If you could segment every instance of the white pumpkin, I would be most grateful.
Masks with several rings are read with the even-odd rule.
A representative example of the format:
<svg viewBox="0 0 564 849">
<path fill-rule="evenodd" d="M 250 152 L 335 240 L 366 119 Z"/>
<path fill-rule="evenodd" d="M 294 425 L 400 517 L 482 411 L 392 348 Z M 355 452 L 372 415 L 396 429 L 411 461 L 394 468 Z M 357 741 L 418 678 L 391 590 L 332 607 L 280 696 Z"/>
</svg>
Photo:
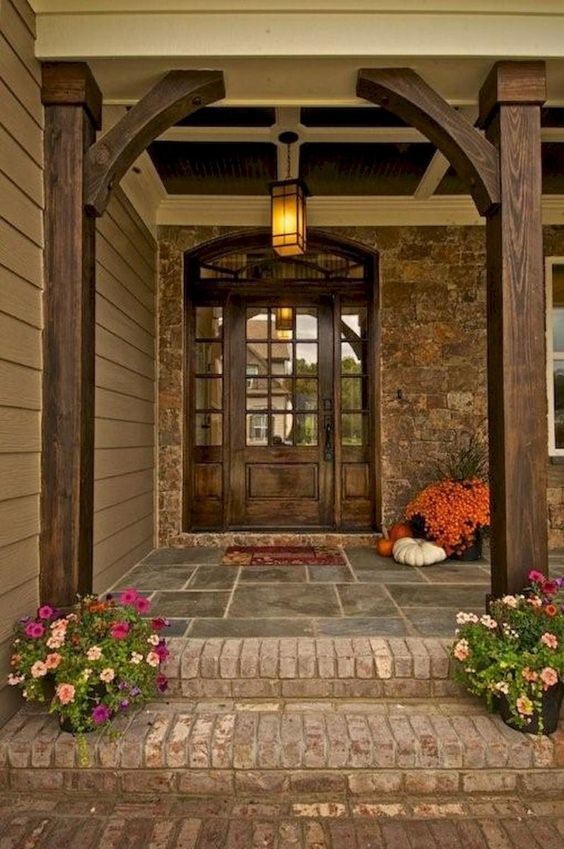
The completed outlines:
<svg viewBox="0 0 564 849">
<path fill-rule="evenodd" d="M 393 549 L 393 558 L 399 563 L 407 565 L 420 567 L 434 564 L 445 560 L 447 556 L 445 550 L 433 543 L 423 539 L 407 538 L 401 538 L 395 542 Z"/>
</svg>

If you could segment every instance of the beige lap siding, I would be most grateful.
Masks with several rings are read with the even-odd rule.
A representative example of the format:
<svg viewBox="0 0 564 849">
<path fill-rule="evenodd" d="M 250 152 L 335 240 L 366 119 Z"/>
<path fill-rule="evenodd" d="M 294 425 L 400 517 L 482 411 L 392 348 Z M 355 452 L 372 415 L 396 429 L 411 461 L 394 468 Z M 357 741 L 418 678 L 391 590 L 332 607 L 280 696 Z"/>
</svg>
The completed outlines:
<svg viewBox="0 0 564 849">
<path fill-rule="evenodd" d="M 104 590 L 153 547 L 154 511 L 154 476 L 155 332 L 155 282 L 156 242 L 119 189 L 103 217 L 98 221 L 97 242 L 96 413 L 95 446 L 94 585 L 97 591 Z"/>
<path fill-rule="evenodd" d="M 40 67 L 34 56 L 34 15 L 26 0 L 0 0 L 0 725 L 16 706 L 16 693 L 5 685 L 14 619 L 34 610 L 38 602 L 40 455 L 41 370 L 43 205 L 43 113 L 40 97 Z"/>
</svg>

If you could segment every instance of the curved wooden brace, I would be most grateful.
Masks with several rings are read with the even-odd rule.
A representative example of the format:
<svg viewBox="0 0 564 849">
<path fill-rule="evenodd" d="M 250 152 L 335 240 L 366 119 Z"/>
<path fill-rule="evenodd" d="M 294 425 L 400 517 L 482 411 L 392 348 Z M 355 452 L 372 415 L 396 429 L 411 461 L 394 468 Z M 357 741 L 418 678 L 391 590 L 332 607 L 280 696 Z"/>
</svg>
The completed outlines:
<svg viewBox="0 0 564 849">
<path fill-rule="evenodd" d="M 408 68 L 393 68 L 388 69 L 363 69 L 359 71 L 356 91 L 358 96 L 384 107 L 421 132 L 441 151 L 465 181 L 481 215 L 489 215 L 500 203 L 499 159 L 496 147 L 450 105 L 414 71 Z"/>
<path fill-rule="evenodd" d="M 224 78 L 222 71 L 175 70 L 168 73 L 140 100 L 100 139 L 88 151 L 85 163 L 85 205 L 88 212 L 98 216 L 102 215 L 110 198 L 112 187 L 118 183 L 132 164 L 153 140 L 179 120 L 206 105 L 221 99 L 225 96 Z"/>
</svg>

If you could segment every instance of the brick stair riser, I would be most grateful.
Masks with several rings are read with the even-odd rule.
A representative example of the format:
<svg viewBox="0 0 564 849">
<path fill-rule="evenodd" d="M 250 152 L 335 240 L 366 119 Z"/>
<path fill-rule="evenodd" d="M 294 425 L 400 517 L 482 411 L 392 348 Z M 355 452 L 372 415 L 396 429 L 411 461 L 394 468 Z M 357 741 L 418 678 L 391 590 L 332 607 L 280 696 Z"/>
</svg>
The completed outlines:
<svg viewBox="0 0 564 849">
<path fill-rule="evenodd" d="M 272 699 L 348 699 L 355 698 L 384 699 L 413 699 L 466 697 L 467 693 L 462 686 L 451 680 L 443 679 L 420 680 L 409 678 L 378 679 L 364 680 L 356 678 L 352 679 L 296 679 L 288 680 L 256 678 L 234 679 L 200 678 L 184 679 L 170 678 L 168 692 L 170 696 L 191 699 L 263 698 Z"/>
</svg>

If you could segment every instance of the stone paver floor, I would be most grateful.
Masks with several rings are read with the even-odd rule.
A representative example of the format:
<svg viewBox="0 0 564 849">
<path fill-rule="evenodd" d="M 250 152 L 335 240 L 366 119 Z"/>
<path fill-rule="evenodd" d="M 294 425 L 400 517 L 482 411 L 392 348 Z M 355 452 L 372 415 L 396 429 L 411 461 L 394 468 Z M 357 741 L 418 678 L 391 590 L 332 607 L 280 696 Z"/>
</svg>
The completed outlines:
<svg viewBox="0 0 564 849">
<path fill-rule="evenodd" d="M 471 563 L 449 561 L 427 568 L 412 568 L 378 556 L 372 547 L 346 548 L 348 566 L 325 566 L 237 567 L 220 565 L 223 548 L 195 548 L 159 549 L 148 555 L 109 591 L 132 585 L 152 598 L 152 615 L 163 615 L 171 620 L 170 636 L 221 637 L 340 636 L 380 635 L 389 636 L 452 636 L 455 626 L 455 614 L 461 609 L 482 612 L 489 587 L 489 563 L 487 558 Z M 556 553 L 550 557 L 551 575 L 564 575 L 564 554 Z"/>
<path fill-rule="evenodd" d="M 513 798 L 435 799 L 399 799 L 390 801 L 323 799 L 309 800 L 194 798 L 156 798 L 132 801 L 125 798 L 69 798 L 35 795 L 3 796 L 0 800 L 0 844 L 3 849 L 140 849 L 440 849 L 562 849 L 564 842 L 564 801 L 532 801 Z"/>
</svg>

